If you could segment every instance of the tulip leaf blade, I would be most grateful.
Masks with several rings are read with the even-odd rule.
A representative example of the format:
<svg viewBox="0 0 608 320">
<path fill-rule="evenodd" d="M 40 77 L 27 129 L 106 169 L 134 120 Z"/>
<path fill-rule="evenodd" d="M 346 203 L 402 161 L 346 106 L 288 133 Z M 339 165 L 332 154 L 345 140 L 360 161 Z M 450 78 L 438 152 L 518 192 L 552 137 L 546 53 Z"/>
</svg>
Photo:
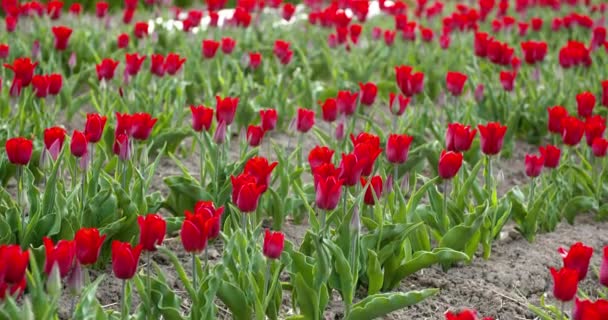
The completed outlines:
<svg viewBox="0 0 608 320">
<path fill-rule="evenodd" d="M 404 293 L 399 292 L 395 293 L 382 293 L 369 296 L 355 304 L 349 316 L 344 319 L 349 320 L 366 320 L 378 318 L 397 310 L 410 306 L 438 293 L 440 289 L 423 289 L 425 290 L 411 291 Z"/>
</svg>

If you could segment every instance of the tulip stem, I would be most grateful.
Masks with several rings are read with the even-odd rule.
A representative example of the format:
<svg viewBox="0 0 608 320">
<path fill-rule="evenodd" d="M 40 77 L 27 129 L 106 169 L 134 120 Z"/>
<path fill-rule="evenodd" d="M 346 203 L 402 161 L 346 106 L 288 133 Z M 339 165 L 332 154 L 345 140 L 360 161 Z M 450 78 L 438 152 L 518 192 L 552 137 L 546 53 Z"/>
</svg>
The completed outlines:
<svg viewBox="0 0 608 320">
<path fill-rule="evenodd" d="M 151 290 L 152 292 L 151 283 L 151 276 L 152 278 L 151 269 L 151 251 L 147 251 L 146 254 L 146 258 L 147 262 L 146 266 L 147 280 L 147 287 L 148 299 L 151 299 Z M 148 311 L 149 312 L 153 309 L 149 308 Z"/>
<path fill-rule="evenodd" d="M 269 286 L 271 273 L 271 269 L 273 261 L 272 259 L 267 259 L 265 274 L 264 294 L 262 300 L 265 301 L 268 294 L 268 292 Z M 266 311 L 265 309 L 264 312 Z"/>
<path fill-rule="evenodd" d="M 194 288 L 197 292 L 197 278 L 196 265 L 195 258 L 195 254 L 194 251 L 191 255 L 192 264 L 192 268 L 193 286 Z"/>
<path fill-rule="evenodd" d="M 21 220 L 22 228 L 21 234 L 22 236 L 21 243 L 23 247 L 24 244 L 26 227 L 26 223 L 25 218 L 26 220 L 25 211 L 25 207 L 23 204 L 22 198 L 23 186 L 23 165 L 22 167 L 21 165 L 17 167 L 17 184 L 18 182 L 17 191 L 17 203 L 20 210 L 21 210 L 22 216 Z"/>
<path fill-rule="evenodd" d="M 127 319 L 128 313 L 127 307 L 126 304 L 126 279 L 123 279 L 122 284 L 122 288 L 121 307 L 121 319 Z"/>
<path fill-rule="evenodd" d="M 83 169 L 81 179 L 81 203 L 82 207 L 80 219 L 80 223 L 82 224 L 82 220 L 84 216 L 86 208 L 86 200 L 85 202 L 86 197 L 86 193 L 85 189 L 86 185 L 87 171 Z"/>
<path fill-rule="evenodd" d="M 204 176 L 205 171 L 204 169 L 205 159 L 204 138 L 204 131 L 201 131 L 200 136 L 200 166 L 200 170 L 201 188 L 205 189 L 204 188 L 205 180 L 205 174 Z"/>
<path fill-rule="evenodd" d="M 210 243 L 208 240 L 207 243 L 205 247 L 205 256 L 204 267 L 204 271 L 206 272 L 208 267 L 208 263 L 209 257 L 208 250 Z"/>
<path fill-rule="evenodd" d="M 241 213 L 242 215 L 242 219 L 241 217 L 242 223 L 243 233 L 247 238 L 247 214 L 245 213 Z"/>
<path fill-rule="evenodd" d="M 448 195 L 449 197 L 448 190 L 448 181 L 446 178 L 443 183 L 443 215 L 442 222 L 444 230 L 444 234 L 448 231 L 449 227 L 448 210 Z"/>
</svg>

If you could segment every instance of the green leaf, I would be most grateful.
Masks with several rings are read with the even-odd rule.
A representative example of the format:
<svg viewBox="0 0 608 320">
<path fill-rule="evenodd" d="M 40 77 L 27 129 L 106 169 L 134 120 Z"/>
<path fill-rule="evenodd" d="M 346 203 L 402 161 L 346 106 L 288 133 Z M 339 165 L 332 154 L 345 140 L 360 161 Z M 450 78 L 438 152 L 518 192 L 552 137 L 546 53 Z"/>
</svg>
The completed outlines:
<svg viewBox="0 0 608 320">
<path fill-rule="evenodd" d="M 425 289 L 418 291 L 412 291 L 405 293 L 382 293 L 369 296 L 354 305 L 352 311 L 345 319 L 348 320 L 368 320 L 378 318 L 386 315 L 394 311 L 416 304 L 425 299 L 438 293 L 439 289 Z"/>
<path fill-rule="evenodd" d="M 294 284 L 296 292 L 296 296 L 297 300 L 300 310 L 303 314 L 304 318 L 308 320 L 318 320 L 321 312 L 319 309 L 319 301 L 315 298 L 319 295 L 313 289 L 309 287 L 304 279 L 300 274 L 296 274 Z"/>
<path fill-rule="evenodd" d="M 340 284 L 340 292 L 344 301 L 346 305 L 352 304 L 354 295 L 354 281 L 352 272 L 351 267 L 343 253 L 342 249 L 332 242 L 329 242 L 329 246 L 328 246 L 332 253 L 334 259 L 334 263 L 335 271 L 338 276 Z"/>
<path fill-rule="evenodd" d="M 240 320 L 248 320 L 252 319 L 252 311 L 247 302 L 245 295 L 241 289 L 226 281 L 222 281 L 222 282 L 217 293 L 218 298 L 226 305 L 231 312 L 233 319 Z"/>
<path fill-rule="evenodd" d="M 384 277 L 382 269 L 377 256 L 375 252 L 369 249 L 368 250 L 367 270 L 368 286 L 368 295 L 372 295 L 379 292 L 383 285 L 383 279 Z"/>
<path fill-rule="evenodd" d="M 166 147 L 165 152 L 174 153 L 177 148 L 181 143 L 185 139 L 190 136 L 192 131 L 188 129 L 173 129 L 171 130 L 166 130 L 162 133 L 158 135 L 154 136 L 153 141 L 150 147 L 149 152 L 156 152 Z"/>
<path fill-rule="evenodd" d="M 98 300 L 97 301 L 96 295 L 99 284 L 105 279 L 103 274 L 92 283 L 84 289 L 81 295 L 80 300 L 77 305 L 75 311 L 74 315 L 74 319 L 93 320 L 100 320 L 107 319 L 107 316 Z"/>
<path fill-rule="evenodd" d="M 592 211 L 598 211 L 598 201 L 594 197 L 586 196 L 577 196 L 570 199 L 564 206 L 562 212 L 562 216 L 565 217 L 570 224 L 574 224 L 574 220 L 577 214 Z"/>
<path fill-rule="evenodd" d="M 199 183 L 190 177 L 178 176 L 172 176 L 164 179 L 165 184 L 169 187 L 169 195 L 162 206 L 176 216 L 183 216 L 185 210 L 193 210 L 196 203 L 201 200 L 210 200 L 213 198 L 201 188 Z"/>
</svg>

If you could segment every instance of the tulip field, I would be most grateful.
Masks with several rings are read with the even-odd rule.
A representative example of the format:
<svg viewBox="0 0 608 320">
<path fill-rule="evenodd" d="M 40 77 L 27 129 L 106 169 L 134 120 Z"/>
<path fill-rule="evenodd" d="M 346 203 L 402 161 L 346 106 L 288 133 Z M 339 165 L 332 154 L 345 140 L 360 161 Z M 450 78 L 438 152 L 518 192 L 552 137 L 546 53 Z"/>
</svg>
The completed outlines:
<svg viewBox="0 0 608 320">
<path fill-rule="evenodd" d="M 140 1 L 0 1 L 0 145 L 0 272 L 0 319 L 98 319 L 289 319 L 293 320 L 354 319 L 539 319 L 608 320 L 608 139 L 605 134 L 608 114 L 608 3 L 597 0 L 484 0 L 472 1 L 408 0 L 304 0 L 303 4 L 272 0 Z"/>
</svg>

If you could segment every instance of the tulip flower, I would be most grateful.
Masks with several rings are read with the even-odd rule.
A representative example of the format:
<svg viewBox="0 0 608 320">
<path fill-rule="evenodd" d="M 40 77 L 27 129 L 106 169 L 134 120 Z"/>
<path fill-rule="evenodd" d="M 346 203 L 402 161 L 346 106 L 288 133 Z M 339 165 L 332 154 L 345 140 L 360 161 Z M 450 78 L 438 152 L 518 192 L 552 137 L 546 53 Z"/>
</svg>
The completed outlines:
<svg viewBox="0 0 608 320">
<path fill-rule="evenodd" d="M 87 115 L 84 133 L 85 133 L 88 142 L 92 143 L 96 143 L 100 141 L 102 136 L 105 125 L 107 120 L 107 116 L 101 116 L 98 114 L 92 113 L 87 114 Z"/>
<path fill-rule="evenodd" d="M 267 159 L 263 157 L 254 157 L 245 162 L 244 173 L 249 175 L 255 178 L 257 184 L 262 187 L 264 193 L 271 181 L 270 176 L 275 167 L 278 165 L 278 162 L 269 163 Z"/>
<path fill-rule="evenodd" d="M 537 156 L 537 155 L 526 154 L 525 157 L 525 172 L 528 177 L 538 177 L 540 174 L 544 165 L 545 160 L 542 154 Z"/>
<path fill-rule="evenodd" d="M 150 68 L 150 72 L 155 75 L 159 77 L 163 77 L 165 73 L 165 58 L 163 55 L 159 54 L 152 54 L 150 57 L 151 64 Z"/>
<path fill-rule="evenodd" d="M 383 34 L 383 39 L 385 44 L 390 47 L 391 46 L 392 46 L 395 40 L 396 34 L 397 34 L 396 31 L 392 30 L 385 30 Z"/>
<path fill-rule="evenodd" d="M 338 110 L 337 103 L 335 98 L 327 98 L 323 103 L 319 102 L 320 105 L 321 103 L 322 112 L 322 116 L 323 120 L 330 123 L 333 122 L 337 119 L 338 114 Z"/>
<path fill-rule="evenodd" d="M 603 247 L 603 253 L 602 260 L 599 273 L 599 278 L 600 282 L 603 286 L 608 287 L 608 246 Z"/>
<path fill-rule="evenodd" d="M 130 279 L 134 276 L 138 266 L 141 252 L 143 250 L 143 246 L 139 243 L 137 246 L 133 247 L 128 243 L 115 240 L 112 243 L 112 251 L 111 253 L 113 274 L 119 279 L 124 280 Z"/>
<path fill-rule="evenodd" d="M 263 254 L 269 259 L 278 259 L 283 251 L 284 245 L 284 235 L 281 231 L 272 232 L 267 229 L 265 231 L 263 247 Z"/>
<path fill-rule="evenodd" d="M 591 257 L 593 254 L 593 248 L 586 246 L 580 242 L 578 242 L 573 245 L 567 250 L 561 246 L 558 250 L 563 259 L 564 267 L 577 271 L 578 279 L 580 281 L 586 277 Z"/>
<path fill-rule="evenodd" d="M 107 2 L 103 1 L 100 1 L 96 3 L 96 16 L 101 19 L 105 17 L 107 13 L 109 5 Z"/>
<path fill-rule="evenodd" d="M 354 92 L 346 91 L 338 91 L 336 102 L 339 112 L 344 115 L 349 116 L 356 112 L 358 93 Z"/>
<path fill-rule="evenodd" d="M 212 240 L 218 237 L 220 233 L 221 225 L 221 218 L 224 211 L 224 206 L 216 208 L 214 204 L 210 201 L 200 201 L 195 204 L 195 214 L 201 214 L 204 218 L 204 228 L 208 239 Z"/>
<path fill-rule="evenodd" d="M 595 157 L 605 157 L 607 153 L 608 149 L 608 141 L 604 138 L 599 138 L 599 137 L 594 139 L 591 148 L 593 153 Z"/>
<path fill-rule="evenodd" d="M 319 209 L 326 210 L 333 210 L 336 208 L 341 196 L 341 189 L 343 184 L 343 180 L 335 177 L 331 176 L 324 178 L 319 176 L 315 176 L 316 204 Z"/>
<path fill-rule="evenodd" d="M 299 132 L 304 133 L 308 132 L 313 126 L 315 122 L 315 113 L 314 111 L 301 108 L 300 107 L 297 111 L 296 122 L 296 127 Z"/>
<path fill-rule="evenodd" d="M 590 92 L 586 91 L 576 95 L 577 110 L 579 117 L 586 118 L 590 117 L 592 114 L 595 106 L 596 100 L 595 96 Z"/>
<path fill-rule="evenodd" d="M 454 312 L 449 311 L 445 313 L 445 319 L 448 320 L 477 320 L 477 311 L 465 309 L 457 313 L 452 313 Z"/>
<path fill-rule="evenodd" d="M 353 152 L 357 158 L 358 163 L 362 166 L 362 176 L 369 176 L 371 173 L 376 160 L 378 156 L 382 153 L 382 149 L 379 146 L 379 142 L 376 144 L 369 142 L 364 143 L 360 143 L 355 145 Z"/>
<path fill-rule="evenodd" d="M 443 150 L 439 158 L 438 167 L 439 176 L 443 179 L 446 180 L 452 179 L 458 172 L 462 165 L 463 159 L 463 154 L 456 152 Z"/>
<path fill-rule="evenodd" d="M 33 142 L 28 139 L 20 137 L 12 138 L 7 140 L 5 145 L 5 149 L 8 157 L 9 162 L 16 165 L 27 165 L 31 158 L 33 147 Z"/>
<path fill-rule="evenodd" d="M 504 70 L 500 72 L 500 82 L 502 86 L 505 91 L 509 92 L 513 91 L 514 87 L 514 83 L 517 75 L 517 71 L 504 71 Z"/>
<path fill-rule="evenodd" d="M 63 81 L 63 77 L 59 74 L 50 74 L 46 76 L 46 77 L 48 88 L 48 94 L 53 96 L 58 95 L 62 87 Z"/>
<path fill-rule="evenodd" d="M 56 160 L 58 155 L 62 148 L 65 139 L 66 133 L 65 129 L 58 127 L 52 127 L 44 130 L 44 139 L 45 149 L 50 153 L 52 157 Z"/>
<path fill-rule="evenodd" d="M 183 65 L 186 61 L 186 58 L 181 58 L 178 54 L 172 53 L 168 53 L 165 59 L 165 62 L 163 67 L 167 74 L 172 75 L 172 76 L 178 73 L 181 69 Z"/>
<path fill-rule="evenodd" d="M 309 153 L 308 159 L 312 172 L 321 165 L 331 163 L 335 151 L 325 146 L 315 146 Z"/>
<path fill-rule="evenodd" d="M 396 77 L 396 81 L 399 88 L 403 94 L 407 97 L 413 96 L 422 92 L 424 87 L 424 74 L 420 72 L 413 72 L 412 67 L 408 66 L 399 66 L 395 67 Z"/>
<path fill-rule="evenodd" d="M 59 267 L 59 272 L 62 278 L 66 277 L 69 274 L 73 267 L 75 262 L 76 248 L 73 240 L 60 240 L 57 244 L 53 244 L 52 240 L 47 237 L 43 237 L 43 243 L 45 248 L 46 256 L 44 271 L 47 275 L 51 275 L 51 271 L 55 264 Z"/>
<path fill-rule="evenodd" d="M 554 283 L 553 288 L 553 294 L 556 299 L 565 302 L 571 301 L 574 297 L 576 295 L 578 283 L 578 273 L 576 270 L 565 267 L 557 271 L 555 268 L 550 268 L 551 274 L 553 278 Z"/>
<path fill-rule="evenodd" d="M 5 282 L 9 284 L 17 284 L 25 279 L 26 271 L 29 264 L 29 250 L 22 250 L 19 245 L 0 245 L 0 256 L 5 263 L 2 269 L 3 272 L 1 282 Z"/>
<path fill-rule="evenodd" d="M 10 50 L 10 46 L 6 44 L 0 44 L 0 59 L 2 59 L 3 60 L 8 58 Z"/>
<path fill-rule="evenodd" d="M 191 105 L 190 107 L 192 115 L 192 125 L 193 129 L 197 132 L 208 131 L 211 127 L 213 116 L 214 111 L 212 108 L 208 108 L 202 105 L 198 106 Z"/>
<path fill-rule="evenodd" d="M 83 132 L 76 130 L 74 130 L 72 136 L 70 146 L 70 152 L 71 152 L 73 156 L 79 158 L 83 156 L 87 153 L 88 149 L 88 145 L 87 136 Z"/>
<path fill-rule="evenodd" d="M 449 71 L 446 76 L 446 82 L 447 90 L 454 96 L 459 96 L 462 94 L 464 86 L 466 82 L 468 77 L 464 74 L 459 72 L 455 72 Z"/>
<path fill-rule="evenodd" d="M 568 111 L 564 107 L 560 106 L 555 106 L 547 109 L 548 113 L 548 128 L 549 132 L 553 133 L 562 134 L 562 119 L 568 116 Z"/>
<path fill-rule="evenodd" d="M 604 80 L 601 84 L 602 87 L 601 102 L 603 106 L 608 107 L 608 80 Z"/>
<path fill-rule="evenodd" d="M 393 164 L 402 164 L 406 162 L 408 157 L 409 150 L 413 137 L 409 136 L 405 134 L 390 134 L 387 140 L 386 147 L 386 156 L 388 161 Z"/>
<path fill-rule="evenodd" d="M 213 58 L 215 55 L 220 45 L 220 42 L 214 40 L 208 39 L 206 39 L 202 41 L 202 54 L 204 58 L 209 59 Z"/>
<path fill-rule="evenodd" d="M 99 81 L 104 80 L 112 80 L 114 76 L 115 71 L 119 63 L 118 61 L 108 58 L 101 60 L 101 63 L 96 65 L 96 69 L 97 75 Z"/>
<path fill-rule="evenodd" d="M 231 97 L 221 98 L 218 96 L 216 96 L 216 120 L 220 123 L 224 123 L 228 126 L 233 122 L 238 105 L 239 99 L 238 97 L 233 98 Z"/>
<path fill-rule="evenodd" d="M 82 228 L 76 232 L 74 240 L 75 244 L 76 257 L 79 263 L 83 265 L 91 265 L 96 263 L 98 259 L 103 243 L 106 238 L 106 235 L 100 235 L 98 229 L 94 228 Z"/>
<path fill-rule="evenodd" d="M 256 177 L 246 173 L 245 173 L 235 177 L 231 175 L 232 189 L 232 200 L 242 212 L 254 212 L 257 208 L 258 202 L 261 195 L 266 187 L 258 185 Z"/>
<path fill-rule="evenodd" d="M 549 144 L 544 147 L 539 147 L 539 151 L 542 156 L 544 160 L 544 167 L 549 168 L 556 168 L 559 164 L 560 159 L 561 151 L 560 149 L 554 146 Z"/>
<path fill-rule="evenodd" d="M 252 52 L 248 53 L 248 66 L 253 70 L 257 69 L 260 65 L 262 61 L 262 57 L 260 53 L 258 52 Z"/>
<path fill-rule="evenodd" d="M 39 62 L 33 62 L 28 58 L 16 58 L 12 64 L 4 64 L 4 67 L 12 71 L 14 75 L 14 81 L 19 80 L 22 87 L 27 87 L 31 83 L 34 73 L 35 69 Z"/>
<path fill-rule="evenodd" d="M 113 147 L 113 153 L 118 156 L 121 161 L 126 161 L 130 158 L 131 154 L 131 149 L 129 141 L 129 137 L 125 134 L 119 134 L 115 139 Z"/>
<path fill-rule="evenodd" d="M 148 23 L 146 22 L 136 22 L 134 26 L 134 36 L 139 39 L 141 39 L 147 36 L 148 36 L 149 28 Z"/>
<path fill-rule="evenodd" d="M 282 40 L 276 40 L 274 44 L 273 50 L 273 54 L 279 59 L 280 63 L 284 65 L 289 64 L 293 56 L 293 52 L 290 48 L 290 43 Z"/>
<path fill-rule="evenodd" d="M 261 126 L 264 131 L 270 131 L 275 129 L 277 121 L 277 111 L 274 109 L 266 109 L 264 110 L 260 110 L 259 112 L 261 120 Z"/>
<path fill-rule="evenodd" d="M 139 140 L 147 140 L 154 126 L 158 119 L 152 118 L 150 114 L 146 113 L 136 113 L 132 115 L 132 135 L 134 139 Z"/>
<path fill-rule="evenodd" d="M 364 203 L 367 205 L 374 206 L 376 199 L 380 199 L 383 191 L 383 181 L 381 176 L 375 176 L 370 179 L 368 187 L 368 180 L 363 177 L 360 178 L 361 185 L 365 190 L 364 199 Z"/>
<path fill-rule="evenodd" d="M 221 39 L 221 49 L 223 53 L 228 55 L 232 53 L 236 45 L 236 41 L 233 38 L 229 37 L 225 37 Z"/>
<path fill-rule="evenodd" d="M 132 129 L 132 115 L 126 113 L 122 114 L 117 112 L 115 113 L 116 117 L 116 122 L 115 135 L 122 134 L 131 135 L 133 130 Z"/>
<path fill-rule="evenodd" d="M 54 46 L 57 51 L 63 51 L 67 49 L 69 39 L 72 33 L 72 29 L 64 26 L 56 26 L 52 27 L 52 32 L 55 38 Z"/>
<path fill-rule="evenodd" d="M 60 18 L 63 7 L 63 2 L 59 1 L 49 1 L 47 4 L 47 13 L 49 16 L 51 20 L 56 20 Z"/>
<path fill-rule="evenodd" d="M 405 111 L 411 99 L 400 94 L 398 95 L 393 94 L 395 93 L 390 93 L 389 96 L 389 106 L 391 113 L 397 116 L 401 116 Z"/>
<path fill-rule="evenodd" d="M 485 125 L 478 125 L 478 129 L 480 133 L 481 148 L 483 153 L 489 156 L 495 155 L 499 153 L 502 148 L 503 144 L 504 137 L 508 127 L 502 125 L 497 122 L 491 122 Z"/>
<path fill-rule="evenodd" d="M 263 137 L 265 132 L 261 126 L 251 125 L 249 125 L 247 129 L 246 138 L 247 138 L 247 142 L 251 147 L 255 147 L 259 146 L 262 142 Z"/>
<path fill-rule="evenodd" d="M 117 38 L 117 47 L 121 49 L 127 47 L 129 43 L 129 35 L 124 33 L 122 34 L 120 34 Z"/>
<path fill-rule="evenodd" d="M 526 41 L 521 43 L 522 51 L 524 55 L 524 60 L 529 64 L 534 64 L 538 62 L 542 62 L 547 54 L 548 47 L 546 42 L 538 41 Z"/>
<path fill-rule="evenodd" d="M 584 124 L 585 126 L 585 134 L 586 140 L 588 145 L 591 146 L 593 142 L 596 138 L 600 138 L 603 137 L 606 126 L 606 119 L 598 115 L 587 118 Z"/>
<path fill-rule="evenodd" d="M 180 235 L 181 241 L 185 251 L 191 253 L 199 253 L 206 249 L 208 237 L 205 227 L 205 223 L 203 215 L 199 214 L 193 214 L 189 211 L 185 211 L 185 218 L 180 231 Z"/>
<path fill-rule="evenodd" d="M 562 137 L 563 143 L 569 146 L 576 146 L 581 140 L 585 132 L 585 123 L 573 116 L 568 116 L 563 118 L 561 122 L 562 130 Z"/>
<path fill-rule="evenodd" d="M 164 239 L 166 232 L 166 221 L 160 215 L 156 214 L 148 214 L 147 216 L 138 216 L 138 222 L 140 230 L 140 235 L 139 242 L 142 246 L 143 250 L 148 251 L 156 251 L 156 246 L 161 245 Z"/>
<path fill-rule="evenodd" d="M 339 166 L 340 172 L 339 178 L 341 179 L 343 184 L 347 186 L 352 186 L 356 185 L 359 181 L 362 174 L 364 163 L 360 162 L 356 155 L 353 153 L 349 154 L 342 154 L 342 158 L 341 162 Z"/>
<path fill-rule="evenodd" d="M 130 54 L 126 53 L 128 54 L 125 54 L 125 73 L 129 75 L 130 76 L 134 76 L 138 74 L 144 61 L 145 61 L 146 57 L 145 55 L 140 56 L 138 53 Z"/>
<path fill-rule="evenodd" d="M 47 77 L 44 75 L 34 75 L 31 83 L 37 98 L 45 98 L 48 94 L 48 84 Z"/>
<path fill-rule="evenodd" d="M 373 82 L 370 82 L 366 83 L 359 83 L 360 91 L 360 101 L 362 105 L 369 106 L 373 105 L 374 102 L 376 98 L 378 89 L 376 85 L 377 84 L 371 83 Z"/>
<path fill-rule="evenodd" d="M 449 123 L 448 126 L 445 137 L 446 141 L 446 148 L 448 151 L 465 152 L 469 150 L 475 137 L 477 130 L 459 123 Z"/>
<path fill-rule="evenodd" d="M 285 3 L 282 8 L 281 13 L 281 17 L 286 21 L 290 21 L 296 9 L 294 5 L 290 3 Z"/>
</svg>

